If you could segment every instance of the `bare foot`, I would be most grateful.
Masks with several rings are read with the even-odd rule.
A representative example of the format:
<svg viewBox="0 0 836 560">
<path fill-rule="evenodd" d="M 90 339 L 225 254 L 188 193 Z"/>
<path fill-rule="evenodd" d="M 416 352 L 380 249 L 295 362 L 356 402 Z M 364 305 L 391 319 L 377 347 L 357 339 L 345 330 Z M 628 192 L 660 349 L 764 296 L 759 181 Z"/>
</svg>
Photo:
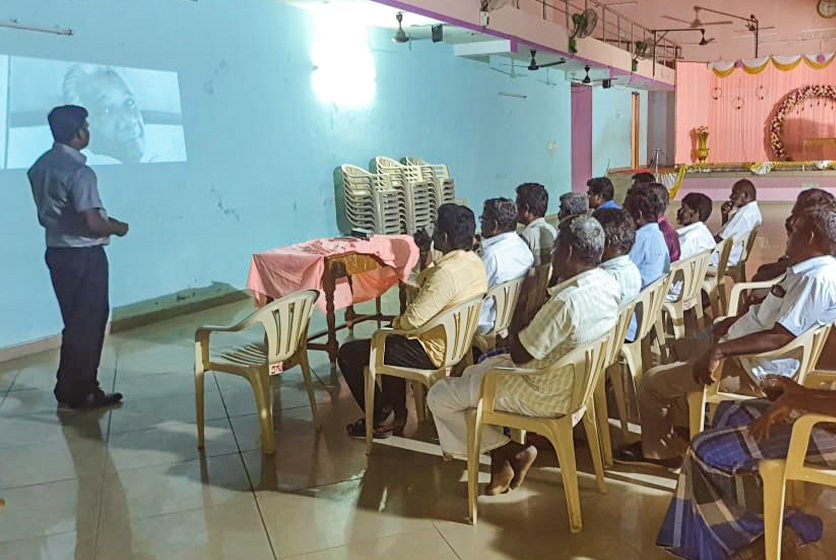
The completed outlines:
<svg viewBox="0 0 836 560">
<path fill-rule="evenodd" d="M 494 496 L 506 493 L 509 489 L 515 473 L 506 454 L 501 447 L 491 452 L 492 461 L 491 464 L 491 481 L 484 491 L 485 495 Z"/>
<path fill-rule="evenodd" d="M 511 465 L 514 471 L 514 477 L 510 484 L 510 489 L 516 489 L 520 487 L 524 481 L 528 471 L 534 462 L 538 454 L 537 448 L 533 445 L 532 444 L 515 454 L 511 460 Z"/>
</svg>

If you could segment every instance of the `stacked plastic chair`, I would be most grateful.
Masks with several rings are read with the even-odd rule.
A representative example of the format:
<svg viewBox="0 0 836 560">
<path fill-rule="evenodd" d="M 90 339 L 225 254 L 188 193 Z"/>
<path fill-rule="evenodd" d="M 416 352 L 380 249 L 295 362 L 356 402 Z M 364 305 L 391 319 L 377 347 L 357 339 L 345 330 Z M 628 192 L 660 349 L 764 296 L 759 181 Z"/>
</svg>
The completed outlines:
<svg viewBox="0 0 836 560">
<path fill-rule="evenodd" d="M 394 159 L 378 155 L 375 159 L 375 171 L 387 187 L 399 191 L 401 195 L 401 205 L 405 218 L 405 225 L 406 233 L 413 233 L 433 223 L 435 219 L 437 206 L 434 190 L 434 185 L 431 181 L 421 180 L 411 180 L 407 177 L 406 166 Z"/>
<path fill-rule="evenodd" d="M 450 175 L 449 168 L 443 164 L 431 164 L 420 158 L 409 156 L 402 160 L 406 167 L 419 176 L 424 180 L 431 180 L 434 185 L 436 193 L 436 201 L 437 205 L 454 202 L 455 198 L 455 186 L 454 181 Z"/>
<path fill-rule="evenodd" d="M 346 164 L 341 166 L 345 201 L 346 216 L 352 227 L 366 229 L 378 234 L 397 234 L 402 232 L 406 224 L 401 208 L 401 192 L 384 179 L 361 168 L 353 165 Z"/>
</svg>

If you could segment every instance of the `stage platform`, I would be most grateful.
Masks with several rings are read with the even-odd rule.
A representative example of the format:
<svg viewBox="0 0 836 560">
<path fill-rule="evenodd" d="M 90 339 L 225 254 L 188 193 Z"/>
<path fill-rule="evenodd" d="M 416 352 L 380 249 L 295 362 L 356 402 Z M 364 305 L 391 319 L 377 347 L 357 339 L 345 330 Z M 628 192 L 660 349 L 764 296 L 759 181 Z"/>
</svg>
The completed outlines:
<svg viewBox="0 0 836 560">
<path fill-rule="evenodd" d="M 674 200 L 679 200 L 689 192 L 701 192 L 715 200 L 726 199 L 735 181 L 744 178 L 751 180 L 758 190 L 758 199 L 762 201 L 793 202 L 800 191 L 809 188 L 824 188 L 836 194 L 836 168 L 817 169 L 824 162 L 782 162 L 765 174 L 754 173 L 749 169 L 756 164 L 738 164 L 732 163 L 696 165 L 689 165 L 679 187 L 675 187 L 679 168 L 660 168 L 659 173 L 664 183 L 675 192 Z M 607 175 L 614 183 L 616 201 L 622 202 L 631 182 L 632 174 L 643 171 L 654 171 L 649 169 L 612 169 Z M 758 170 L 762 172 L 771 164 L 758 164 Z"/>
</svg>

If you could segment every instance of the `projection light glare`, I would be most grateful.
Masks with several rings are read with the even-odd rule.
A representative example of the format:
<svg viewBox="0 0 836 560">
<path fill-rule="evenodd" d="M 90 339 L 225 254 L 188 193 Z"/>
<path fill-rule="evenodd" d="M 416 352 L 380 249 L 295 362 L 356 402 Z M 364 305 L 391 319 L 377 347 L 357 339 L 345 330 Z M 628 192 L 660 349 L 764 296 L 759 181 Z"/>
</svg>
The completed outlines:
<svg viewBox="0 0 836 560">
<path fill-rule="evenodd" d="M 376 89 L 376 75 L 373 56 L 369 47 L 367 29 L 366 25 L 350 12 L 330 3 L 328 9 L 317 13 L 313 43 L 311 47 L 311 57 L 314 67 L 312 78 L 312 87 L 321 101 L 343 108 L 358 108 L 368 105 L 373 101 Z"/>
</svg>

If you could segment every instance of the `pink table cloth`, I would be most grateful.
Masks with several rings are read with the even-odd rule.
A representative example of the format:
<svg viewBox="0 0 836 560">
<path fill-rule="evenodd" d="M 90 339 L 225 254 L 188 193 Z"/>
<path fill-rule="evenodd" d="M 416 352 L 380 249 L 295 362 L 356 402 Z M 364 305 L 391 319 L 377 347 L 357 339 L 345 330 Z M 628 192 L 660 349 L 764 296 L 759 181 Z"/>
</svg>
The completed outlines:
<svg viewBox="0 0 836 560">
<path fill-rule="evenodd" d="M 263 305 L 269 298 L 279 298 L 294 292 L 307 289 L 319 289 L 322 293 L 316 304 L 325 311 L 325 300 L 323 287 L 324 261 L 325 257 L 355 252 L 374 256 L 388 267 L 352 276 L 352 287 L 344 277 L 337 281 L 334 297 L 335 310 L 378 297 L 401 280 L 406 280 L 419 259 L 419 251 L 410 235 L 375 235 L 369 241 L 349 239 L 317 239 L 283 248 L 253 254 L 246 286 L 254 293 L 258 305 Z"/>
</svg>

